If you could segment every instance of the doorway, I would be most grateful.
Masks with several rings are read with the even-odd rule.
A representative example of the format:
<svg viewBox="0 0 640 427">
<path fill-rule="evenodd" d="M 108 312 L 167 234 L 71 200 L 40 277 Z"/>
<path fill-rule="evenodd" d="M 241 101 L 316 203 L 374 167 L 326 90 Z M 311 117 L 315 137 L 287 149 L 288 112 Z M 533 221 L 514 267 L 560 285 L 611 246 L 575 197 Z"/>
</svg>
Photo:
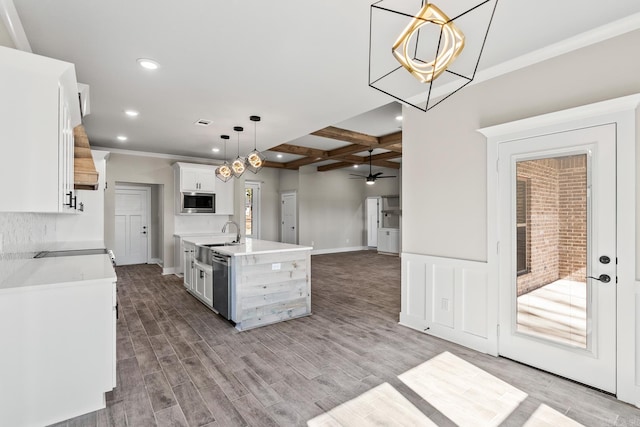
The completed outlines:
<svg viewBox="0 0 640 427">
<path fill-rule="evenodd" d="M 117 185 L 115 193 L 115 245 L 114 252 L 118 265 L 143 264 L 148 263 L 151 257 L 149 240 L 151 219 L 150 221 L 151 187 L 144 187 Z"/>
<path fill-rule="evenodd" d="M 281 242 L 285 243 L 298 244 L 297 233 L 297 194 L 294 190 L 293 192 L 285 192 L 281 194 Z"/>
<path fill-rule="evenodd" d="M 616 393 L 616 130 L 614 124 L 603 125 L 504 142 L 498 146 L 499 287 L 499 354 L 609 392 Z"/>
<path fill-rule="evenodd" d="M 366 200 L 366 212 L 367 246 L 371 248 L 376 248 L 378 245 L 378 228 L 380 227 L 381 209 L 381 197 L 368 197 Z"/>
<path fill-rule="evenodd" d="M 245 181 L 245 200 L 244 204 L 245 218 L 244 225 L 245 223 L 245 236 L 251 238 L 260 239 L 261 197 L 261 186 L 259 182 L 249 181 Z"/>
</svg>

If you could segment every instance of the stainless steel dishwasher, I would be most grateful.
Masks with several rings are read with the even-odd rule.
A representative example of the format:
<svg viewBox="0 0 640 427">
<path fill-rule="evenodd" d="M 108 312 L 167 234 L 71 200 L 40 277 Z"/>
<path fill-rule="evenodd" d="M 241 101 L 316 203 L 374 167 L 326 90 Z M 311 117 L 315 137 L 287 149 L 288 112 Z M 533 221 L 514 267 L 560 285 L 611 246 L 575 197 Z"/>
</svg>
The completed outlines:
<svg viewBox="0 0 640 427">
<path fill-rule="evenodd" d="M 231 274 L 230 270 L 231 266 L 231 257 L 229 256 L 218 253 L 211 250 L 211 264 L 213 268 L 212 278 L 213 280 L 213 308 L 223 317 L 230 320 L 230 284 Z"/>
</svg>

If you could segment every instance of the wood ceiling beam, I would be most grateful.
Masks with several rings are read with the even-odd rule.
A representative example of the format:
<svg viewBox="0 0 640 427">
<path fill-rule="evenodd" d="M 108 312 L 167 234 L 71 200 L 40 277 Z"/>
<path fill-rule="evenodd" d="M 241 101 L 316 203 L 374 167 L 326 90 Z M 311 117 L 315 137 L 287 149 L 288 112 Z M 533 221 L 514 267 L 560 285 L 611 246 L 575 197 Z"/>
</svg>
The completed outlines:
<svg viewBox="0 0 640 427">
<path fill-rule="evenodd" d="M 374 136 L 330 126 L 312 133 L 312 135 L 348 142 L 354 144 L 359 144 L 369 146 L 378 144 L 378 138 Z"/>
<path fill-rule="evenodd" d="M 322 150 L 294 145 L 288 144 L 281 144 L 277 146 L 269 149 L 269 151 L 273 151 L 278 152 L 290 154 L 301 155 L 307 157 L 327 157 L 327 152 Z"/>
<path fill-rule="evenodd" d="M 305 157 L 294 161 L 285 163 L 285 168 L 288 169 L 297 169 L 300 167 L 304 166 L 324 160 L 323 158 L 322 158 Z"/>
<path fill-rule="evenodd" d="M 320 172 L 328 171 L 338 169 L 349 167 L 352 167 L 353 165 L 352 163 L 344 162 L 338 162 L 330 164 L 317 167 L 317 171 Z"/>
<path fill-rule="evenodd" d="M 380 145 L 384 145 L 386 146 L 394 144 L 402 143 L 402 131 L 401 131 L 390 134 L 388 134 L 378 138 L 378 144 Z"/>
<path fill-rule="evenodd" d="M 371 163 L 377 166 L 389 168 L 394 169 L 400 169 L 401 165 L 400 163 L 387 161 L 385 160 L 378 160 L 376 161 Z"/>
<path fill-rule="evenodd" d="M 363 164 L 368 162 L 368 158 L 354 155 L 356 153 L 378 148 L 390 150 L 390 152 L 376 155 L 372 157 L 372 163 L 382 167 L 400 168 L 396 164 L 385 160 L 401 157 L 402 151 L 402 131 L 378 137 L 330 126 L 315 132 L 311 135 L 319 136 L 349 142 L 347 146 L 328 151 L 289 144 L 281 144 L 270 149 L 271 151 L 304 156 L 303 158 L 287 163 L 281 163 L 269 162 L 270 167 L 277 167 L 289 169 L 297 169 L 302 166 L 330 159 L 338 160 L 343 166 L 326 165 L 331 166 L 330 170 L 350 166 L 354 164 Z M 284 166 L 270 166 L 276 164 Z"/>
<path fill-rule="evenodd" d="M 317 167 L 317 171 L 320 172 L 334 170 L 343 168 L 352 167 L 354 163 L 344 162 L 338 162 L 330 164 Z M 395 162 L 390 162 L 386 160 L 379 160 L 373 161 L 372 159 L 372 164 L 377 166 L 389 168 L 394 169 L 399 169 L 401 165 Z"/>
<path fill-rule="evenodd" d="M 266 160 L 264 163 L 264 167 L 275 168 L 284 168 L 286 164 L 282 163 L 276 162 Z"/>
<path fill-rule="evenodd" d="M 380 160 L 384 160 L 401 158 L 403 154 L 399 153 L 390 151 L 390 152 L 381 153 L 376 155 L 371 156 L 372 162 L 374 162 Z M 368 161 L 368 156 L 364 158 Z"/>
</svg>

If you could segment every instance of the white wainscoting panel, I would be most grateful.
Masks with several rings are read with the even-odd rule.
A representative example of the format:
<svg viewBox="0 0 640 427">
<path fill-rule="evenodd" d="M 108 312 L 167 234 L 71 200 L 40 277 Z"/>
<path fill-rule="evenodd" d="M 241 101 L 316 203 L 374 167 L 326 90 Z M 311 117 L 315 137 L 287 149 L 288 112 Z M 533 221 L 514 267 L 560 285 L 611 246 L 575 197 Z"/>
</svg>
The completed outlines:
<svg viewBox="0 0 640 427">
<path fill-rule="evenodd" d="M 497 343 L 496 316 L 490 313 L 489 308 L 494 306 L 490 301 L 490 290 L 488 284 L 488 271 L 487 264 L 482 262 L 436 257 L 416 254 L 402 253 L 402 288 L 400 324 L 485 353 L 495 354 Z"/>
<path fill-rule="evenodd" d="M 431 269 L 432 273 L 432 314 L 433 322 L 450 328 L 454 328 L 454 305 L 455 283 L 455 269 L 451 266 L 445 266 L 434 264 Z"/>
<path fill-rule="evenodd" d="M 463 331 L 483 338 L 487 338 L 488 332 L 488 276 L 486 271 L 482 271 L 469 269 L 465 269 L 462 273 L 463 274 L 462 283 L 463 288 L 462 299 L 463 306 L 462 309 L 462 327 Z"/>
</svg>

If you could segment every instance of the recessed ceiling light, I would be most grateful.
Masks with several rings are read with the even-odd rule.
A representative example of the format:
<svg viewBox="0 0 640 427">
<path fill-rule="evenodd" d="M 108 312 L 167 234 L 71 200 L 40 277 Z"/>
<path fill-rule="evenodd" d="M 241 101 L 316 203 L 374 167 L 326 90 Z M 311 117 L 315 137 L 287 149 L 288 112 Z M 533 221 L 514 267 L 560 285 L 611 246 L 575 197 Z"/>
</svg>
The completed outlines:
<svg viewBox="0 0 640 427">
<path fill-rule="evenodd" d="M 354 168 L 358 168 L 358 165 L 356 164 L 353 165 Z"/>
<path fill-rule="evenodd" d="M 217 148 L 212 148 L 212 151 L 216 153 L 220 151 L 220 148 L 215 147 Z"/>
<path fill-rule="evenodd" d="M 152 70 L 156 70 L 160 67 L 159 63 L 151 59 L 145 58 L 139 58 L 137 61 L 140 66 L 146 69 Z"/>
<path fill-rule="evenodd" d="M 276 158 L 277 156 L 277 158 L 281 158 L 284 156 L 281 154 L 277 154 Z"/>
<path fill-rule="evenodd" d="M 125 110 L 125 114 L 130 117 L 137 117 L 139 114 L 139 112 L 134 110 Z"/>
<path fill-rule="evenodd" d="M 118 137 L 117 135 L 117 139 L 120 141 L 124 141 L 123 142 L 127 140 L 128 138 L 126 136 L 120 135 Z"/>
<path fill-rule="evenodd" d="M 396 120 L 401 121 L 403 120 L 403 118 L 400 114 L 399 116 L 396 116 Z"/>
</svg>

